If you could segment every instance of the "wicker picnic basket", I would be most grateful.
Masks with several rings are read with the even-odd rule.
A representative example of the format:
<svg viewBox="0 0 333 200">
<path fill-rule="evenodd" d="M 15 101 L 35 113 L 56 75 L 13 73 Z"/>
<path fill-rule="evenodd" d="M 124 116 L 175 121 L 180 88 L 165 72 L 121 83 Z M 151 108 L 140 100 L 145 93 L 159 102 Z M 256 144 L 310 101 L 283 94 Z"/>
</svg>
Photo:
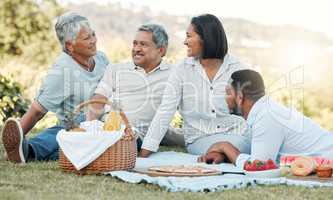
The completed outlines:
<svg viewBox="0 0 333 200">
<path fill-rule="evenodd" d="M 66 157 L 62 150 L 59 147 L 59 164 L 62 169 L 67 172 L 73 172 L 81 175 L 88 174 L 97 174 L 105 172 L 112 171 L 124 170 L 133 169 L 135 165 L 137 153 L 136 140 L 127 118 L 124 112 L 120 111 L 120 116 L 126 127 L 125 129 L 125 133 L 121 139 L 109 148 L 94 161 L 84 168 L 80 170 L 76 170 L 76 169 L 72 164 Z M 82 108 L 90 104 L 101 103 L 112 105 L 111 101 L 95 100 L 90 100 L 80 104 L 73 113 L 78 114 Z"/>
</svg>

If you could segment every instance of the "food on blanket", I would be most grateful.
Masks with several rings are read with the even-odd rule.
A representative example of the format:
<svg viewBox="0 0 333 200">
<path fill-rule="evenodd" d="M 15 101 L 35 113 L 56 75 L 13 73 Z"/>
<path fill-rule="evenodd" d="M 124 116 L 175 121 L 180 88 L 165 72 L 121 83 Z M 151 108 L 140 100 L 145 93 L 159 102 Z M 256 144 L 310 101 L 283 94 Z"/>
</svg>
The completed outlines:
<svg viewBox="0 0 333 200">
<path fill-rule="evenodd" d="M 302 156 L 292 156 L 286 155 L 288 156 L 281 156 L 280 161 L 280 166 L 289 166 L 294 162 L 296 158 L 300 157 Z M 332 165 L 333 167 L 333 160 L 328 159 L 321 157 L 310 157 L 313 158 L 318 166 L 321 165 Z"/>
<path fill-rule="evenodd" d="M 244 166 L 244 169 L 247 171 L 260 171 L 267 170 L 276 169 L 278 168 L 274 161 L 270 159 L 266 161 L 261 161 L 256 159 L 252 163 L 251 161 L 247 161 Z"/>
<path fill-rule="evenodd" d="M 76 127 L 72 129 L 69 131 L 76 132 L 86 132 L 86 130 L 82 128 L 78 127 Z"/>
<path fill-rule="evenodd" d="M 288 176 L 291 172 L 291 171 L 290 167 L 286 166 L 282 166 L 281 168 L 280 166 L 281 172 L 281 176 Z"/>
<path fill-rule="evenodd" d="M 279 169 L 264 170 L 258 171 L 244 171 L 245 175 L 249 177 L 258 178 L 274 178 L 281 177 L 282 173 L 281 175 L 282 171 L 281 173 L 281 168 L 277 168 Z"/>
<path fill-rule="evenodd" d="M 168 173 L 189 174 L 200 174 L 215 173 L 220 171 L 214 169 L 202 167 L 203 166 L 189 166 L 181 165 L 179 166 L 165 166 L 151 167 L 150 166 L 149 171 L 161 172 Z"/>
<path fill-rule="evenodd" d="M 296 156 L 281 156 L 280 159 L 280 164 L 281 168 L 283 166 L 290 166 L 292 162 L 296 159 Z"/>
<path fill-rule="evenodd" d="M 300 176 L 306 176 L 310 174 L 315 171 L 316 166 L 316 162 L 310 157 L 297 157 L 291 165 L 291 171 L 293 175 Z"/>
<path fill-rule="evenodd" d="M 103 130 L 108 131 L 119 131 L 121 127 L 121 118 L 119 112 L 113 111 L 111 111 L 108 116 L 106 122 L 104 123 Z"/>
<path fill-rule="evenodd" d="M 321 178 L 328 178 L 332 177 L 332 174 L 333 170 L 331 166 L 329 165 L 322 165 L 320 166 L 319 166 L 316 168 L 317 176 Z"/>
<path fill-rule="evenodd" d="M 313 158 L 316 162 L 317 166 L 324 165 L 333 165 L 333 160 L 328 159 L 320 157 L 313 157 Z"/>
</svg>

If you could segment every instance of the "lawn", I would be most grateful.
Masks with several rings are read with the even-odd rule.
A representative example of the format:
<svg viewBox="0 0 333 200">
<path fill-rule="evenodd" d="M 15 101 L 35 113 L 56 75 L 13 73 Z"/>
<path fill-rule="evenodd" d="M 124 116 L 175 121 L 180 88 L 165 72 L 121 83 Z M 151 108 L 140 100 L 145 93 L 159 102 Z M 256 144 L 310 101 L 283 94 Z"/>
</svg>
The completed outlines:
<svg viewBox="0 0 333 200">
<path fill-rule="evenodd" d="M 148 184 L 132 184 L 123 182 L 109 176 L 97 176 L 93 175 L 87 176 L 79 176 L 62 172 L 58 166 L 57 162 L 35 162 L 24 165 L 16 165 L 4 160 L 3 155 L 3 147 L 1 143 L 0 152 L 0 199 L 75 199 L 133 199 L 138 200 L 161 199 L 227 199 L 285 199 L 333 199 L 333 188 L 310 188 L 291 186 L 260 186 L 216 192 L 200 193 L 194 193 L 182 192 L 174 193 L 168 192 L 156 186 Z M 170 148 L 162 148 L 162 150 L 170 150 Z"/>
</svg>

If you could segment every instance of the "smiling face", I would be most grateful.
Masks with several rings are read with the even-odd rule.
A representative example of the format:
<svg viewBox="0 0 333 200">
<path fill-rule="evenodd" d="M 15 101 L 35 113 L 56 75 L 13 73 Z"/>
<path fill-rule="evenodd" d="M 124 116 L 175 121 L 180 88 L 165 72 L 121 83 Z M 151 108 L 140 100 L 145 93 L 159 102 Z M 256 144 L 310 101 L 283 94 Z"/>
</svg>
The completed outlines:
<svg viewBox="0 0 333 200">
<path fill-rule="evenodd" d="M 97 40 L 94 31 L 88 28 L 84 27 L 83 26 L 77 36 L 76 40 L 74 42 L 70 42 L 68 45 L 68 48 L 70 52 L 73 56 L 87 57 L 91 57 L 95 55 L 96 55 L 96 46 Z"/>
<path fill-rule="evenodd" d="M 143 31 L 138 31 L 133 41 L 132 52 L 132 56 L 134 64 L 143 68 L 149 68 L 157 66 L 161 61 L 162 58 L 165 53 L 165 47 L 162 47 L 158 48 L 154 42 L 153 39 L 153 35 L 151 32 Z"/>
<path fill-rule="evenodd" d="M 187 56 L 190 57 L 200 57 L 202 53 L 203 46 L 203 42 L 199 35 L 199 34 L 196 33 L 193 25 L 191 24 L 190 24 L 186 32 L 186 38 L 183 44 L 187 46 Z"/>
</svg>

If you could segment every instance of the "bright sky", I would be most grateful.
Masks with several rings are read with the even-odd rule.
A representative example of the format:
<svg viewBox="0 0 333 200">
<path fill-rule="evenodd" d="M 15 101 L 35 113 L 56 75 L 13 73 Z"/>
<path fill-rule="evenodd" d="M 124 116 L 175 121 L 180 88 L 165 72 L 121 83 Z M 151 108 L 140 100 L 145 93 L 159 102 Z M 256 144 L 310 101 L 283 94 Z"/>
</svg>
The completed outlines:
<svg viewBox="0 0 333 200">
<path fill-rule="evenodd" d="M 333 11 L 332 13 L 333 4 L 333 0 L 203 0 L 199 1 L 189 0 L 113 0 L 57 0 L 62 3 L 67 2 L 81 3 L 84 2 L 94 1 L 98 3 L 115 2 L 121 2 L 122 5 L 127 5 L 132 4 L 142 6 L 149 6 L 154 11 L 161 11 L 175 15 L 195 15 L 205 13 L 211 13 L 221 17 L 231 17 L 242 18 L 261 23 L 278 25 L 289 24 L 301 26 L 311 30 L 323 32 L 333 39 Z"/>
</svg>

